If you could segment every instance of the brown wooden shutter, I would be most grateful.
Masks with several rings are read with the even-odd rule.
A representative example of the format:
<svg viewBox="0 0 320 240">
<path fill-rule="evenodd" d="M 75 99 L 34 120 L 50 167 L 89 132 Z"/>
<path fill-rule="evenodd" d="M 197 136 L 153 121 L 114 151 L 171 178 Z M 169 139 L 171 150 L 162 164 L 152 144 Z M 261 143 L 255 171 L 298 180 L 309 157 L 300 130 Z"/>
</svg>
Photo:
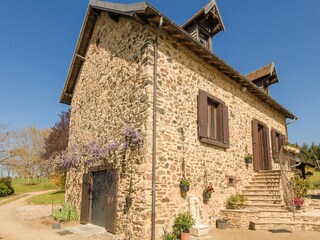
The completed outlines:
<svg viewBox="0 0 320 240">
<path fill-rule="evenodd" d="M 278 150 L 276 146 L 276 131 L 273 129 L 271 129 L 271 135 L 272 151 L 272 157 L 273 159 L 277 159 L 278 157 Z"/>
<path fill-rule="evenodd" d="M 225 104 L 221 104 L 223 105 L 222 112 L 223 110 L 223 116 L 222 114 L 223 120 L 223 143 L 229 145 L 229 125 L 228 112 L 228 108 Z"/>
<path fill-rule="evenodd" d="M 199 138 L 207 138 L 208 128 L 208 122 L 207 117 L 208 119 L 207 99 L 207 95 L 204 91 L 200 90 L 199 89 L 198 100 L 198 130 Z"/>
<path fill-rule="evenodd" d="M 83 224 L 87 224 L 89 221 L 89 216 L 90 194 L 90 177 L 89 173 L 85 173 L 87 174 L 83 174 L 82 194 L 81 208 L 80 219 L 80 223 Z"/>
<path fill-rule="evenodd" d="M 283 135 L 282 133 L 281 137 L 282 141 L 281 145 L 282 144 L 283 147 L 287 142 L 287 138 L 286 135 Z"/>
<path fill-rule="evenodd" d="M 269 128 L 267 127 L 265 127 L 266 141 L 266 151 L 267 157 L 266 155 L 267 161 L 266 171 L 267 170 L 272 170 L 272 167 L 270 153 L 270 143 L 269 132 Z"/>
<path fill-rule="evenodd" d="M 108 170 L 107 178 L 107 182 L 106 199 L 106 216 L 105 227 L 107 231 L 115 234 L 116 232 L 116 228 L 117 208 L 117 170 L 113 169 L 109 169 L 111 170 Z"/>
<path fill-rule="evenodd" d="M 255 119 L 253 119 L 252 122 L 252 142 L 253 160 L 254 170 L 257 171 L 261 169 L 260 163 L 259 152 L 259 146 L 258 129 L 258 121 Z"/>
</svg>

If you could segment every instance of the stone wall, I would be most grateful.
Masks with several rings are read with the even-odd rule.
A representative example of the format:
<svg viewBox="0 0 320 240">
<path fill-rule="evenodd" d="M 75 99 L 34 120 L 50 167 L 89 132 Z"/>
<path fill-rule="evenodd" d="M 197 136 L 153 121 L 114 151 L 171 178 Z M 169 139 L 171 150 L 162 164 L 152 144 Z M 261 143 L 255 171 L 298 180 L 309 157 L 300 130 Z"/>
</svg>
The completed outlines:
<svg viewBox="0 0 320 240">
<path fill-rule="evenodd" d="M 202 222 L 214 226 L 220 210 L 224 208 L 227 197 L 239 191 L 251 179 L 253 172 L 252 165 L 246 166 L 243 159 L 246 152 L 252 153 L 252 144 L 251 121 L 255 118 L 265 123 L 269 128 L 274 127 L 285 134 L 285 118 L 273 109 L 248 92 L 243 92 L 240 86 L 183 47 L 162 30 L 159 43 L 158 76 L 157 159 L 157 183 L 156 216 L 157 238 L 163 234 L 163 228 L 170 230 L 175 216 L 180 212 L 188 211 L 188 200 L 191 195 L 202 197 L 202 191 L 206 185 L 213 184 L 215 191 L 210 201 L 199 203 Z M 121 134 L 126 125 L 130 125 L 141 130 L 143 134 L 143 146 L 136 155 L 141 161 L 131 164 L 130 171 L 119 177 L 117 230 L 119 235 L 125 239 L 149 239 L 151 232 L 151 213 L 152 112 L 153 48 L 154 30 L 148 25 L 142 25 L 127 18 L 120 18 L 118 23 L 103 14 L 99 18 L 76 86 L 71 105 L 70 145 L 85 143 L 94 140 L 102 144 L 113 140 L 121 141 Z M 197 131 L 197 95 L 200 88 L 225 102 L 229 110 L 230 147 L 226 149 L 207 145 L 199 142 Z M 81 195 L 82 171 L 75 172 L 68 173 L 67 190 L 67 200 L 80 207 Z M 184 158 L 186 176 L 191 182 L 191 188 L 186 197 L 180 195 L 179 184 L 182 177 L 182 164 Z M 134 197 L 132 206 L 127 213 L 124 209 L 124 197 L 131 178 L 133 182 Z M 227 176 L 236 176 L 236 187 L 228 187 Z"/>
<path fill-rule="evenodd" d="M 118 23 L 112 20 L 103 12 L 98 19 L 90 44 L 74 93 L 71 105 L 70 142 L 68 146 L 79 145 L 94 141 L 101 145 L 105 144 L 111 141 L 123 141 L 123 130 L 129 125 L 142 131 L 142 137 L 145 133 L 146 123 L 152 112 L 150 108 L 149 97 L 152 87 L 148 77 L 148 50 L 149 32 L 147 27 L 125 18 L 120 18 Z M 146 159 L 145 139 L 142 139 L 142 147 L 135 153 L 134 159 L 127 159 L 127 169 L 125 173 L 119 171 L 117 202 L 117 232 L 125 239 L 131 239 L 134 231 L 137 239 L 143 239 L 148 230 L 145 223 L 150 221 L 151 212 L 150 177 L 145 170 L 151 168 Z M 82 190 L 81 186 L 83 172 L 88 170 L 82 169 L 68 172 L 66 199 L 80 208 Z M 128 192 L 131 180 L 134 200 L 130 209 L 125 214 L 125 196 Z M 121 157 L 119 154 L 117 162 L 121 162 Z"/>
<path fill-rule="evenodd" d="M 158 103 L 157 162 L 157 205 L 158 233 L 163 227 L 170 229 L 175 215 L 188 210 L 188 200 L 191 195 L 202 197 L 202 192 L 206 185 L 212 184 L 215 190 L 210 201 L 199 205 L 203 223 L 214 226 L 216 220 L 219 216 L 219 211 L 225 207 L 226 198 L 242 189 L 251 178 L 253 174 L 252 164 L 247 167 L 244 161 L 244 156 L 247 152 L 252 153 L 252 141 L 251 120 L 255 118 L 266 124 L 269 128 L 273 127 L 286 134 L 285 117 L 250 93 L 242 91 L 241 87 L 223 74 L 193 54 L 163 31 L 159 43 L 158 76 L 159 84 Z M 199 89 L 203 90 L 225 102 L 229 109 L 230 148 L 226 149 L 200 143 L 197 131 L 197 97 Z M 186 176 L 191 182 L 191 188 L 185 199 L 180 196 L 179 182 L 182 177 L 182 163 L 184 158 L 186 166 Z M 227 187 L 227 176 L 236 176 L 236 187 Z M 182 127 L 185 134 L 183 141 L 181 135 Z"/>
</svg>

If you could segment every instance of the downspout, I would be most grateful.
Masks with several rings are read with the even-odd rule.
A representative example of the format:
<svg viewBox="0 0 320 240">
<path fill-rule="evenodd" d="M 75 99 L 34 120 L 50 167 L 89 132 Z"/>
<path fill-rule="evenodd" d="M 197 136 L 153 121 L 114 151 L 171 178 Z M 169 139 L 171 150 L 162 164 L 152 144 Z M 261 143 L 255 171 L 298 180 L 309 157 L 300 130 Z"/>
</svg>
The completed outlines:
<svg viewBox="0 0 320 240">
<path fill-rule="evenodd" d="M 162 28 L 163 18 L 161 15 L 158 28 L 156 34 L 154 45 L 154 69 L 153 90 L 153 135 L 152 156 L 152 236 L 151 240 L 155 240 L 155 228 L 156 208 L 155 209 L 156 202 L 156 132 L 157 102 L 157 62 L 158 42 L 158 38 L 161 30 Z"/>
<path fill-rule="evenodd" d="M 289 138 L 288 128 L 288 124 L 289 125 L 295 122 L 296 120 L 297 122 L 297 118 L 296 117 L 287 123 L 285 123 L 286 130 L 287 136 L 287 142 Z"/>
</svg>

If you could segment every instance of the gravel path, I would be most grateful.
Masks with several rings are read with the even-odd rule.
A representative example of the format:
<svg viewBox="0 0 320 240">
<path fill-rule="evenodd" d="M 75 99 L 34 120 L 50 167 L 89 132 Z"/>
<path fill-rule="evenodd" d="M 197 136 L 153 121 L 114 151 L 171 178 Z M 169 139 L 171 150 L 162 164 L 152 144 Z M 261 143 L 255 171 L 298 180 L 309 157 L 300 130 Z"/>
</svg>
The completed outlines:
<svg viewBox="0 0 320 240">
<path fill-rule="evenodd" d="M 58 235 L 57 232 L 65 230 L 63 229 L 55 231 L 51 228 L 51 224 L 49 216 L 51 215 L 51 205 L 25 205 L 28 198 L 37 195 L 42 194 L 49 191 L 30 193 L 23 197 L 15 200 L 4 205 L 0 206 L 0 239 L 3 240 L 117 240 L 113 235 L 106 232 L 97 235 L 87 236 L 83 236 L 76 234 L 74 234 L 63 236 Z M 319 232 L 310 232 L 302 231 L 291 233 L 271 233 L 267 231 L 237 230 L 223 230 L 215 229 L 210 232 L 211 238 L 206 238 L 206 240 L 301 240 L 305 239 L 312 240 L 319 240 Z"/>
</svg>

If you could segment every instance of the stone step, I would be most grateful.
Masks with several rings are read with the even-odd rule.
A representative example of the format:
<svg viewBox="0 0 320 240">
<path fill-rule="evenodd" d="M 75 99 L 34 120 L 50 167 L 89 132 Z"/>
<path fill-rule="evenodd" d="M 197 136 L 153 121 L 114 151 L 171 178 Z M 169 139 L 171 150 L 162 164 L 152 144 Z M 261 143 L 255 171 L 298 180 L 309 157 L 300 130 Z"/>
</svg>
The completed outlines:
<svg viewBox="0 0 320 240">
<path fill-rule="evenodd" d="M 278 184 L 278 185 L 280 184 L 280 180 L 275 179 L 271 179 L 265 178 L 267 179 L 255 179 L 249 182 L 249 184 L 255 183 L 270 184 Z"/>
<path fill-rule="evenodd" d="M 278 195 L 280 194 L 280 190 L 278 189 L 261 189 L 253 188 L 249 188 L 247 189 L 243 189 L 242 191 L 244 195 L 250 194 L 249 195 L 255 194 L 258 195 L 268 195 L 266 194 L 274 195 Z"/>
<path fill-rule="evenodd" d="M 249 185 L 245 186 L 245 189 L 257 188 L 262 189 L 278 189 L 281 187 L 278 185 L 268 185 L 256 184 L 252 184 L 254 185 Z"/>
<path fill-rule="evenodd" d="M 259 222 L 260 221 L 270 222 L 275 221 L 279 221 L 283 222 L 288 221 L 292 221 L 293 219 L 292 213 L 291 215 L 292 216 L 290 216 L 286 214 L 276 214 L 278 215 L 266 216 L 262 216 L 258 215 L 257 217 Z"/>
<path fill-rule="evenodd" d="M 258 173 L 254 175 L 254 177 L 259 176 L 276 176 L 280 177 L 281 175 L 280 171 L 279 173 L 277 172 L 266 172 L 264 173 Z"/>
<path fill-rule="evenodd" d="M 275 181 L 280 182 L 280 178 L 278 177 L 268 177 L 258 176 L 260 177 L 256 177 L 252 178 L 251 182 L 252 181 Z"/>
<path fill-rule="evenodd" d="M 245 194 L 245 196 L 246 196 L 248 200 L 282 200 L 281 195 L 279 194 L 260 194 L 262 195 L 254 194 Z"/>
<path fill-rule="evenodd" d="M 284 208 L 284 204 L 266 204 L 252 203 L 248 203 L 246 207 L 246 209 L 258 210 L 262 210 L 262 209 L 266 210 L 275 209 L 279 209 L 279 210 Z"/>
<path fill-rule="evenodd" d="M 289 221 L 270 221 L 272 222 L 260 220 L 256 220 L 254 221 L 250 221 L 249 225 L 249 229 L 256 230 L 265 230 L 282 229 L 286 229 L 292 231 L 298 231 L 302 230 L 307 231 L 316 231 L 320 232 L 320 222 L 312 222 L 314 223 L 309 222 Z"/>
<path fill-rule="evenodd" d="M 256 173 L 258 174 L 262 174 L 273 173 L 281 174 L 281 170 L 260 170 Z"/>
<path fill-rule="evenodd" d="M 268 204 L 266 205 L 271 204 L 283 204 L 282 199 L 248 199 L 248 203 L 255 204 Z"/>
<path fill-rule="evenodd" d="M 286 229 L 290 231 L 297 231 L 301 230 L 301 224 L 297 222 L 289 221 L 268 221 L 260 220 L 256 220 L 254 221 L 250 221 L 249 224 L 249 229 L 256 230 L 265 230 L 282 229 Z"/>
<path fill-rule="evenodd" d="M 260 209 L 259 208 L 258 213 L 259 211 L 258 216 L 276 216 L 283 215 L 292 216 L 292 213 L 287 211 L 288 210 L 282 209 Z"/>
</svg>

